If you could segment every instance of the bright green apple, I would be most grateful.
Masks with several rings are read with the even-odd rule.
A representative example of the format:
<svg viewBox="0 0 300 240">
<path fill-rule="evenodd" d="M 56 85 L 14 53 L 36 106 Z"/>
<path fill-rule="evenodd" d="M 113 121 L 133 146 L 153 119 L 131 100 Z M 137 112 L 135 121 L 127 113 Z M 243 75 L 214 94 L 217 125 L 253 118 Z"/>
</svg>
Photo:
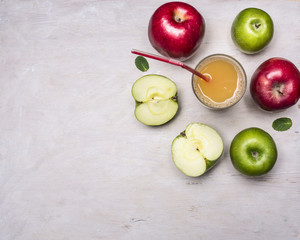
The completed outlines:
<svg viewBox="0 0 300 240">
<path fill-rule="evenodd" d="M 136 102 L 135 113 L 136 119 L 146 125 L 156 126 L 161 125 L 171 120 L 175 115 L 178 109 L 177 94 L 177 87 L 175 83 L 169 79 L 165 77 L 160 75 L 150 74 L 142 77 L 135 81 L 132 88 L 132 95 Z"/>
<path fill-rule="evenodd" d="M 261 129 L 252 127 L 253 128 L 248 128 L 238 133 L 234 138 L 231 144 L 230 149 L 230 155 L 233 166 L 240 172 L 246 175 L 251 176 L 259 176 L 265 174 L 270 171 L 273 167 L 277 159 L 277 150 L 276 145 L 272 137 L 268 133 Z"/>
<path fill-rule="evenodd" d="M 187 126 L 185 130 L 173 140 L 171 148 L 172 156 L 174 162 L 177 168 L 185 174 L 192 177 L 197 177 L 203 174 L 216 164 L 217 161 L 221 156 L 223 152 L 223 143 L 222 139 L 218 133 L 214 129 L 207 125 L 199 123 L 192 123 Z"/>
<path fill-rule="evenodd" d="M 231 29 L 231 36 L 233 41 L 238 48 L 243 52 L 247 54 L 253 54 L 257 53 L 266 47 L 272 39 L 274 30 L 273 22 L 269 14 L 262 10 L 257 8 L 248 8 L 241 11 L 236 17 L 233 22 Z"/>
</svg>

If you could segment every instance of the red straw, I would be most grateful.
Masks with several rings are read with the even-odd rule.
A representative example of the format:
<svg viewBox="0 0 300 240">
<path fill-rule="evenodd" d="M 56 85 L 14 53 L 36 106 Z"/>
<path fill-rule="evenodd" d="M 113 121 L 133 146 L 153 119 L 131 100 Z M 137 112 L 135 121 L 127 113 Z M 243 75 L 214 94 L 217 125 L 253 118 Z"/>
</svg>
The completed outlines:
<svg viewBox="0 0 300 240">
<path fill-rule="evenodd" d="M 208 82 L 209 80 L 209 78 L 192 68 L 186 65 L 182 62 L 174 59 L 161 56 L 149 53 L 134 49 L 133 50 L 132 48 L 131 53 L 139 55 L 146 57 L 147 57 L 164 62 L 178 66 L 179 66 L 198 76 L 202 79 Z"/>
</svg>

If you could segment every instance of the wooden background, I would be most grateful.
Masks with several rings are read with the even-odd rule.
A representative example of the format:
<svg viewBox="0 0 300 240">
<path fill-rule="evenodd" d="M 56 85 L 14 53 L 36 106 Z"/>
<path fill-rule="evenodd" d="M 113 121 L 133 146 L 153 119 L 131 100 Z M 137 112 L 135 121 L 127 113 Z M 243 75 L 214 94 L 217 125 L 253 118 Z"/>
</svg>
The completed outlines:
<svg viewBox="0 0 300 240">
<path fill-rule="evenodd" d="M 196 100 L 191 87 L 191 74 L 177 67 L 149 60 L 150 68 L 147 73 L 141 73 L 134 65 L 135 56 L 129 52 L 133 48 L 155 53 L 148 40 L 147 33 L 148 22 L 155 9 L 166 1 L 80 0 L 75 1 L 1 0 L 0 5 L 0 226 L 0 240 L 43 240 L 154 239 L 168 239 L 212 240 L 216 239 L 263 240 L 300 239 L 300 102 L 286 111 L 274 113 L 263 112 L 253 103 L 248 90 L 239 104 L 225 111 L 215 112 L 205 108 Z M 202 58 L 214 53 L 229 54 L 242 63 L 249 79 L 259 64 L 271 57 L 283 57 L 290 60 L 300 69 L 300 2 L 283 0 L 233 1 L 229 0 L 186 1 L 196 7 L 206 20 L 207 29 L 203 43 L 195 56 L 186 63 L 194 67 Z M 225 144 L 225 155 L 215 168 L 201 178 L 189 178 L 178 171 L 172 162 L 170 148 L 172 140 L 191 122 L 202 122 L 210 125 L 220 132 Z M 176 118 L 162 127 L 146 127 L 134 118 L 134 101 L 131 95 L 131 87 L 135 80 L 148 73 L 162 74 L 172 79 L 178 86 L 180 110 Z M 270 133 L 276 142 L 279 154 L 278 160 L 273 170 L 264 177 L 254 179 L 242 176 L 232 166 L 228 151 L 231 140 L 240 131 L 248 127 L 259 127 Z M 249 56 L 238 51 L 230 37 L 231 23 L 238 12 L 248 7 L 258 7 L 268 12 L 273 19 L 275 26 L 274 38 L 268 48 L 257 55 Z M 272 121 L 279 117 L 290 117 L 293 121 L 293 127 L 285 132 L 277 132 L 272 129 Z"/>
</svg>

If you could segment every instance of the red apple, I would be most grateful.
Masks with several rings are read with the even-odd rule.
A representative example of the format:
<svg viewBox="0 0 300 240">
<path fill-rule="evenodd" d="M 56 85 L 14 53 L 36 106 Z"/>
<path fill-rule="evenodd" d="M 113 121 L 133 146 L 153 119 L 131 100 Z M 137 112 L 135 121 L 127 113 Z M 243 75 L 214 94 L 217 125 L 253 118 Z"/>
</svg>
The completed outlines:
<svg viewBox="0 0 300 240">
<path fill-rule="evenodd" d="M 148 28 L 148 33 L 149 39 L 152 45 L 160 54 L 183 61 L 192 56 L 199 47 L 204 36 L 205 28 L 205 21 L 199 12 L 192 6 L 186 3 L 180 2 L 169 2 L 162 5 L 155 11 L 150 20 Z"/>
<path fill-rule="evenodd" d="M 253 98 L 256 103 L 263 109 L 269 111 L 273 111 L 280 110 L 288 108 L 297 103 L 299 99 L 300 95 L 300 73 L 296 66 L 291 62 L 285 59 L 281 58 L 271 58 L 261 64 L 254 73 L 251 80 L 250 87 L 250 91 Z"/>
</svg>

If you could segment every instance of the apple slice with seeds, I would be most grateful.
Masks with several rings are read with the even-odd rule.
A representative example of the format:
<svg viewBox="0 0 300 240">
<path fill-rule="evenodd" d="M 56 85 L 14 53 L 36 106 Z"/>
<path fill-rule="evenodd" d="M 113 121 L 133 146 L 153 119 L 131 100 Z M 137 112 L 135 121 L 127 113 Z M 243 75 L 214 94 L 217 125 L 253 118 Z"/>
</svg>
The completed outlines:
<svg viewBox="0 0 300 240">
<path fill-rule="evenodd" d="M 207 125 L 200 123 L 191 123 L 186 127 L 185 131 L 180 134 L 173 140 L 171 149 L 173 161 L 178 169 L 188 176 L 197 177 L 203 174 L 216 164 L 217 161 L 221 156 L 223 152 L 223 143 L 222 139 L 218 133 L 214 129 Z"/>
<path fill-rule="evenodd" d="M 178 109 L 177 96 L 177 87 L 175 83 L 169 79 L 163 76 L 159 75 L 152 74 L 150 75 L 146 75 L 138 79 L 134 84 L 132 88 L 132 95 L 136 102 L 135 115 L 138 121 L 142 122 L 143 124 L 152 126 L 161 125 L 171 120 L 175 115 Z"/>
</svg>

